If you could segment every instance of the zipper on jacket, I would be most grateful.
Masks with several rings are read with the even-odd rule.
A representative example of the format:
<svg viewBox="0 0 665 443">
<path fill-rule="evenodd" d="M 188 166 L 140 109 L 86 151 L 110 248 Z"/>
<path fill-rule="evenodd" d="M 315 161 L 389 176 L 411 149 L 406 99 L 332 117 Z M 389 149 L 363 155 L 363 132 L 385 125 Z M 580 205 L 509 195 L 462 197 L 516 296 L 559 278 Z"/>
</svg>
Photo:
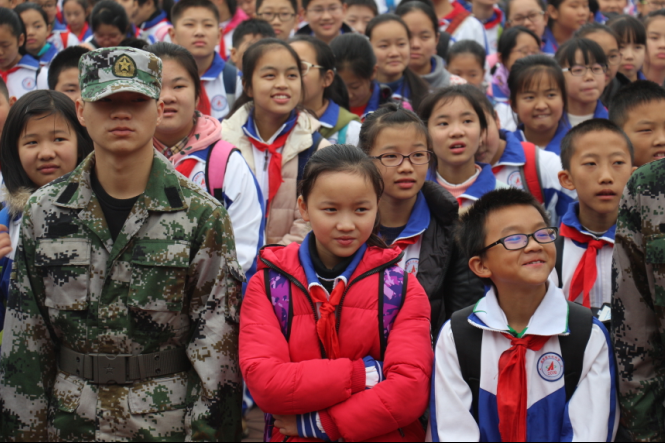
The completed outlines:
<svg viewBox="0 0 665 443">
<path fill-rule="evenodd" d="M 339 333 L 339 331 L 341 320 L 341 315 L 343 303 L 348 292 L 353 285 L 361 280 L 381 271 L 385 270 L 386 268 L 391 267 L 397 264 L 402 260 L 404 253 L 402 252 L 398 257 L 387 263 L 371 270 L 361 275 L 352 281 L 346 288 L 338 305 L 336 310 L 337 316 L 336 328 L 336 332 Z"/>
<path fill-rule="evenodd" d="M 294 277 L 278 267 L 264 258 L 259 259 L 267 266 L 273 269 L 278 272 L 285 277 L 292 283 L 296 285 L 305 295 L 309 303 L 313 313 L 316 325 L 319 319 L 317 312 L 316 307 L 304 285 Z M 327 358 L 326 355 L 325 350 L 321 341 L 317 333 L 317 338 L 319 342 L 320 348 L 322 354 L 322 358 Z"/>
<path fill-rule="evenodd" d="M 266 148 L 265 156 L 264 167 L 264 171 L 267 171 L 268 165 L 268 160 L 269 152 Z"/>
</svg>

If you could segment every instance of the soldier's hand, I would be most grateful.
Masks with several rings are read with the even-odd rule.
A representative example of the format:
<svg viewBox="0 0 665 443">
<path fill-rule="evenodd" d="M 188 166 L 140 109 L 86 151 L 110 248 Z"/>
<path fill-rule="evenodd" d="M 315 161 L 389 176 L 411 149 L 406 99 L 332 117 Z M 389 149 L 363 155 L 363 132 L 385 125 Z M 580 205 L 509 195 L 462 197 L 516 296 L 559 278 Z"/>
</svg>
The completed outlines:
<svg viewBox="0 0 665 443">
<path fill-rule="evenodd" d="M 8 232 L 8 228 L 4 225 L 0 225 L 0 259 L 5 257 L 12 251 L 11 240 Z"/>
<path fill-rule="evenodd" d="M 274 415 L 273 417 L 275 421 L 274 426 L 278 428 L 281 434 L 287 436 L 298 436 L 297 422 L 296 415 Z"/>
</svg>

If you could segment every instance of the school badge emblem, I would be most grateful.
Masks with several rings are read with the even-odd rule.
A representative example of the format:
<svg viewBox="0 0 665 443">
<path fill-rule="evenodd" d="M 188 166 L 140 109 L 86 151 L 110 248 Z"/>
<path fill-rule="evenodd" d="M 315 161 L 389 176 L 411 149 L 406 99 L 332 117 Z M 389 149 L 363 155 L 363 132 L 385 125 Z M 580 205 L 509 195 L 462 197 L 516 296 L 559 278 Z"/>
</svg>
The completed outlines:
<svg viewBox="0 0 665 443">
<path fill-rule="evenodd" d="M 562 358 L 560 355 L 553 353 L 547 353 L 540 357 L 537 362 L 537 367 L 539 375 L 546 381 L 551 382 L 555 382 L 561 379 L 564 374 L 564 363 Z"/>
<path fill-rule="evenodd" d="M 121 55 L 116 61 L 113 66 L 113 73 L 116 77 L 127 78 L 133 78 L 136 76 L 137 68 L 135 63 L 133 59 L 126 55 Z"/>
</svg>

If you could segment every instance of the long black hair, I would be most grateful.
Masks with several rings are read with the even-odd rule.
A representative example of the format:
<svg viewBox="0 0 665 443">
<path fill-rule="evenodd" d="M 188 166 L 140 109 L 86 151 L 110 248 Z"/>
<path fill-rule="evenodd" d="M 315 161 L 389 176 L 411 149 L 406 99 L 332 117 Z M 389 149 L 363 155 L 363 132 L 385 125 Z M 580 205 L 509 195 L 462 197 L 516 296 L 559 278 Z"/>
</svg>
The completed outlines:
<svg viewBox="0 0 665 443">
<path fill-rule="evenodd" d="M 409 13 L 414 12 L 421 12 L 426 15 L 429 19 L 432 25 L 435 36 L 437 36 L 440 34 L 439 27 L 439 21 L 434 10 L 432 6 L 419 0 L 403 2 L 395 9 L 395 14 L 401 17 L 403 17 Z"/>
<path fill-rule="evenodd" d="M 339 36 L 332 40 L 330 47 L 334 55 L 336 64 L 337 71 L 349 70 L 356 76 L 362 79 L 368 80 L 372 79 L 377 61 L 371 45 L 366 37 L 356 33 L 347 33 Z"/>
<path fill-rule="evenodd" d="M 555 55 L 555 59 L 561 67 L 571 67 L 576 64 L 576 56 L 579 50 L 582 54 L 585 65 L 592 63 L 596 63 L 607 66 L 608 64 L 607 56 L 600 45 L 594 41 L 589 39 L 576 37 L 569 40 L 558 49 Z"/>
<path fill-rule="evenodd" d="M 322 76 L 329 71 L 333 71 L 334 75 L 333 81 L 329 86 L 324 89 L 323 98 L 334 102 L 348 110 L 349 108 L 349 100 L 348 93 L 346 86 L 341 78 L 337 73 L 335 56 L 330 46 L 322 41 L 311 36 L 301 35 L 296 35 L 288 42 L 303 42 L 309 44 L 316 54 L 316 64 L 324 68 L 319 68 Z"/>
<path fill-rule="evenodd" d="M 382 176 L 373 162 L 364 152 L 352 145 L 346 144 L 336 144 L 317 151 L 310 159 L 305 167 L 302 180 L 299 185 L 299 194 L 306 204 L 320 174 L 334 172 L 347 172 L 359 174 L 372 184 L 378 201 L 383 194 L 384 186 Z M 373 246 L 383 248 L 388 248 L 384 241 L 377 235 L 380 225 L 380 218 L 378 209 L 373 231 L 367 242 L 368 246 Z"/>
<path fill-rule="evenodd" d="M 47 13 L 44 10 L 38 3 L 31 2 L 28 2 L 17 5 L 14 10 L 19 16 L 24 12 L 29 10 L 33 10 L 39 13 L 42 17 L 46 26 L 50 26 Z"/>
<path fill-rule="evenodd" d="M 195 98 L 198 99 L 201 94 L 201 84 L 197 66 L 193 57 L 189 51 L 183 47 L 172 43 L 162 42 L 158 42 L 145 48 L 145 51 L 152 53 L 164 61 L 165 60 L 173 60 L 186 70 L 194 85 L 195 93 Z"/>
<path fill-rule="evenodd" d="M 78 154 L 77 159 L 77 164 L 93 151 L 93 144 L 86 129 L 79 122 L 74 104 L 71 99 L 61 92 L 46 90 L 36 90 L 28 93 L 21 97 L 10 109 L 0 141 L 2 148 L 0 152 L 0 166 L 5 184 L 10 194 L 17 192 L 22 188 L 36 189 L 37 185 L 30 180 L 20 160 L 18 145 L 21 135 L 29 121 L 34 118 L 44 118 L 55 114 L 62 117 L 76 134 Z"/>
<path fill-rule="evenodd" d="M 510 55 L 517 45 L 517 40 L 521 34 L 527 34 L 535 40 L 539 49 L 541 45 L 541 40 L 534 32 L 523 26 L 515 26 L 504 30 L 498 42 L 497 53 L 501 54 L 500 55 L 501 62 L 504 66 L 509 59 Z"/>
<path fill-rule="evenodd" d="M 262 39 L 250 46 L 243 56 L 243 64 L 242 68 L 243 76 L 243 90 L 242 94 L 236 101 L 232 109 L 229 113 L 226 118 L 230 118 L 234 113 L 244 105 L 254 100 L 245 92 L 250 88 L 252 88 L 253 74 L 260 60 L 267 51 L 278 49 L 285 49 L 290 53 L 299 69 L 298 72 L 300 76 L 302 94 L 304 91 L 304 86 L 302 83 L 302 76 L 300 73 L 301 62 L 300 58 L 293 48 L 286 42 L 276 38 Z"/>
<path fill-rule="evenodd" d="M 0 7 L 0 26 L 5 25 L 10 29 L 12 37 L 13 35 L 19 41 L 22 34 L 24 36 L 24 40 L 23 45 L 19 45 L 19 53 L 23 55 L 25 54 L 25 45 L 27 38 L 25 27 L 19 15 L 14 10 Z"/>
<path fill-rule="evenodd" d="M 407 87 L 411 94 L 410 100 L 414 109 L 418 109 L 423 100 L 429 92 L 429 88 L 423 79 L 412 71 L 407 65 L 403 73 L 404 80 Z M 372 31 L 379 25 L 391 22 L 395 22 L 401 25 L 405 29 L 409 42 L 411 38 L 411 34 L 409 28 L 399 15 L 391 14 L 382 14 L 372 19 L 368 24 L 365 32 L 367 36 L 371 40 Z"/>
</svg>

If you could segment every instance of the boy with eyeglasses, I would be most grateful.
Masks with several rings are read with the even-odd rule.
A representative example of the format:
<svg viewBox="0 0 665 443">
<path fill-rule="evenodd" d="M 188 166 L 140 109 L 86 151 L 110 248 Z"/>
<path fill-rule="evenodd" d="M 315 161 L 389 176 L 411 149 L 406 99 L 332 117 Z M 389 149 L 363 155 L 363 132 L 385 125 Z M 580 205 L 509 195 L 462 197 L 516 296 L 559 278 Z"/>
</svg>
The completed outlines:
<svg viewBox="0 0 665 443">
<path fill-rule="evenodd" d="M 257 0 L 256 7 L 258 18 L 267 21 L 273 28 L 276 38 L 286 41 L 294 35 L 297 28 L 297 17 L 298 5 L 297 0 Z"/>
<path fill-rule="evenodd" d="M 180 0 L 173 8 L 172 13 L 173 27 L 168 31 L 172 42 L 186 48 L 192 55 L 196 61 L 203 88 L 197 109 L 205 115 L 209 115 L 221 121 L 229 112 L 235 101 L 242 91 L 242 82 L 237 81 L 237 69 L 222 58 L 215 48 L 220 41 L 221 33 L 219 26 L 219 13 L 217 7 L 209 0 Z"/>
<path fill-rule="evenodd" d="M 485 194 L 462 218 L 458 232 L 459 242 L 473 272 L 492 286 L 485 296 L 475 305 L 457 312 L 444 326 L 436 344 L 428 441 L 612 441 L 616 433 L 618 413 L 614 381 L 615 369 L 609 335 L 603 325 L 585 307 L 566 301 L 560 289 L 547 280 L 556 262 L 557 229 L 551 226 L 543 208 L 531 195 L 517 189 L 502 189 Z"/>
<path fill-rule="evenodd" d="M 611 314 L 612 281 L 611 274 L 612 258 L 620 199 L 624 188 L 634 170 L 633 165 L 634 151 L 630 140 L 617 125 L 606 119 L 593 119 L 580 124 L 569 132 L 562 141 L 560 153 L 563 169 L 559 174 L 560 185 L 565 189 L 577 192 L 579 201 L 570 205 L 562 220 L 560 231 L 561 238 L 557 245 L 558 259 L 556 269 L 559 279 L 559 284 L 568 300 L 589 307 L 597 318 L 609 325 Z"/>
<path fill-rule="evenodd" d="M 302 0 L 303 11 L 302 16 L 303 20 L 309 23 L 297 31 L 297 34 L 304 35 L 310 35 L 323 41 L 328 44 L 336 37 L 345 33 L 354 32 L 352 28 L 343 21 L 347 10 L 347 5 L 340 0 Z"/>
</svg>

